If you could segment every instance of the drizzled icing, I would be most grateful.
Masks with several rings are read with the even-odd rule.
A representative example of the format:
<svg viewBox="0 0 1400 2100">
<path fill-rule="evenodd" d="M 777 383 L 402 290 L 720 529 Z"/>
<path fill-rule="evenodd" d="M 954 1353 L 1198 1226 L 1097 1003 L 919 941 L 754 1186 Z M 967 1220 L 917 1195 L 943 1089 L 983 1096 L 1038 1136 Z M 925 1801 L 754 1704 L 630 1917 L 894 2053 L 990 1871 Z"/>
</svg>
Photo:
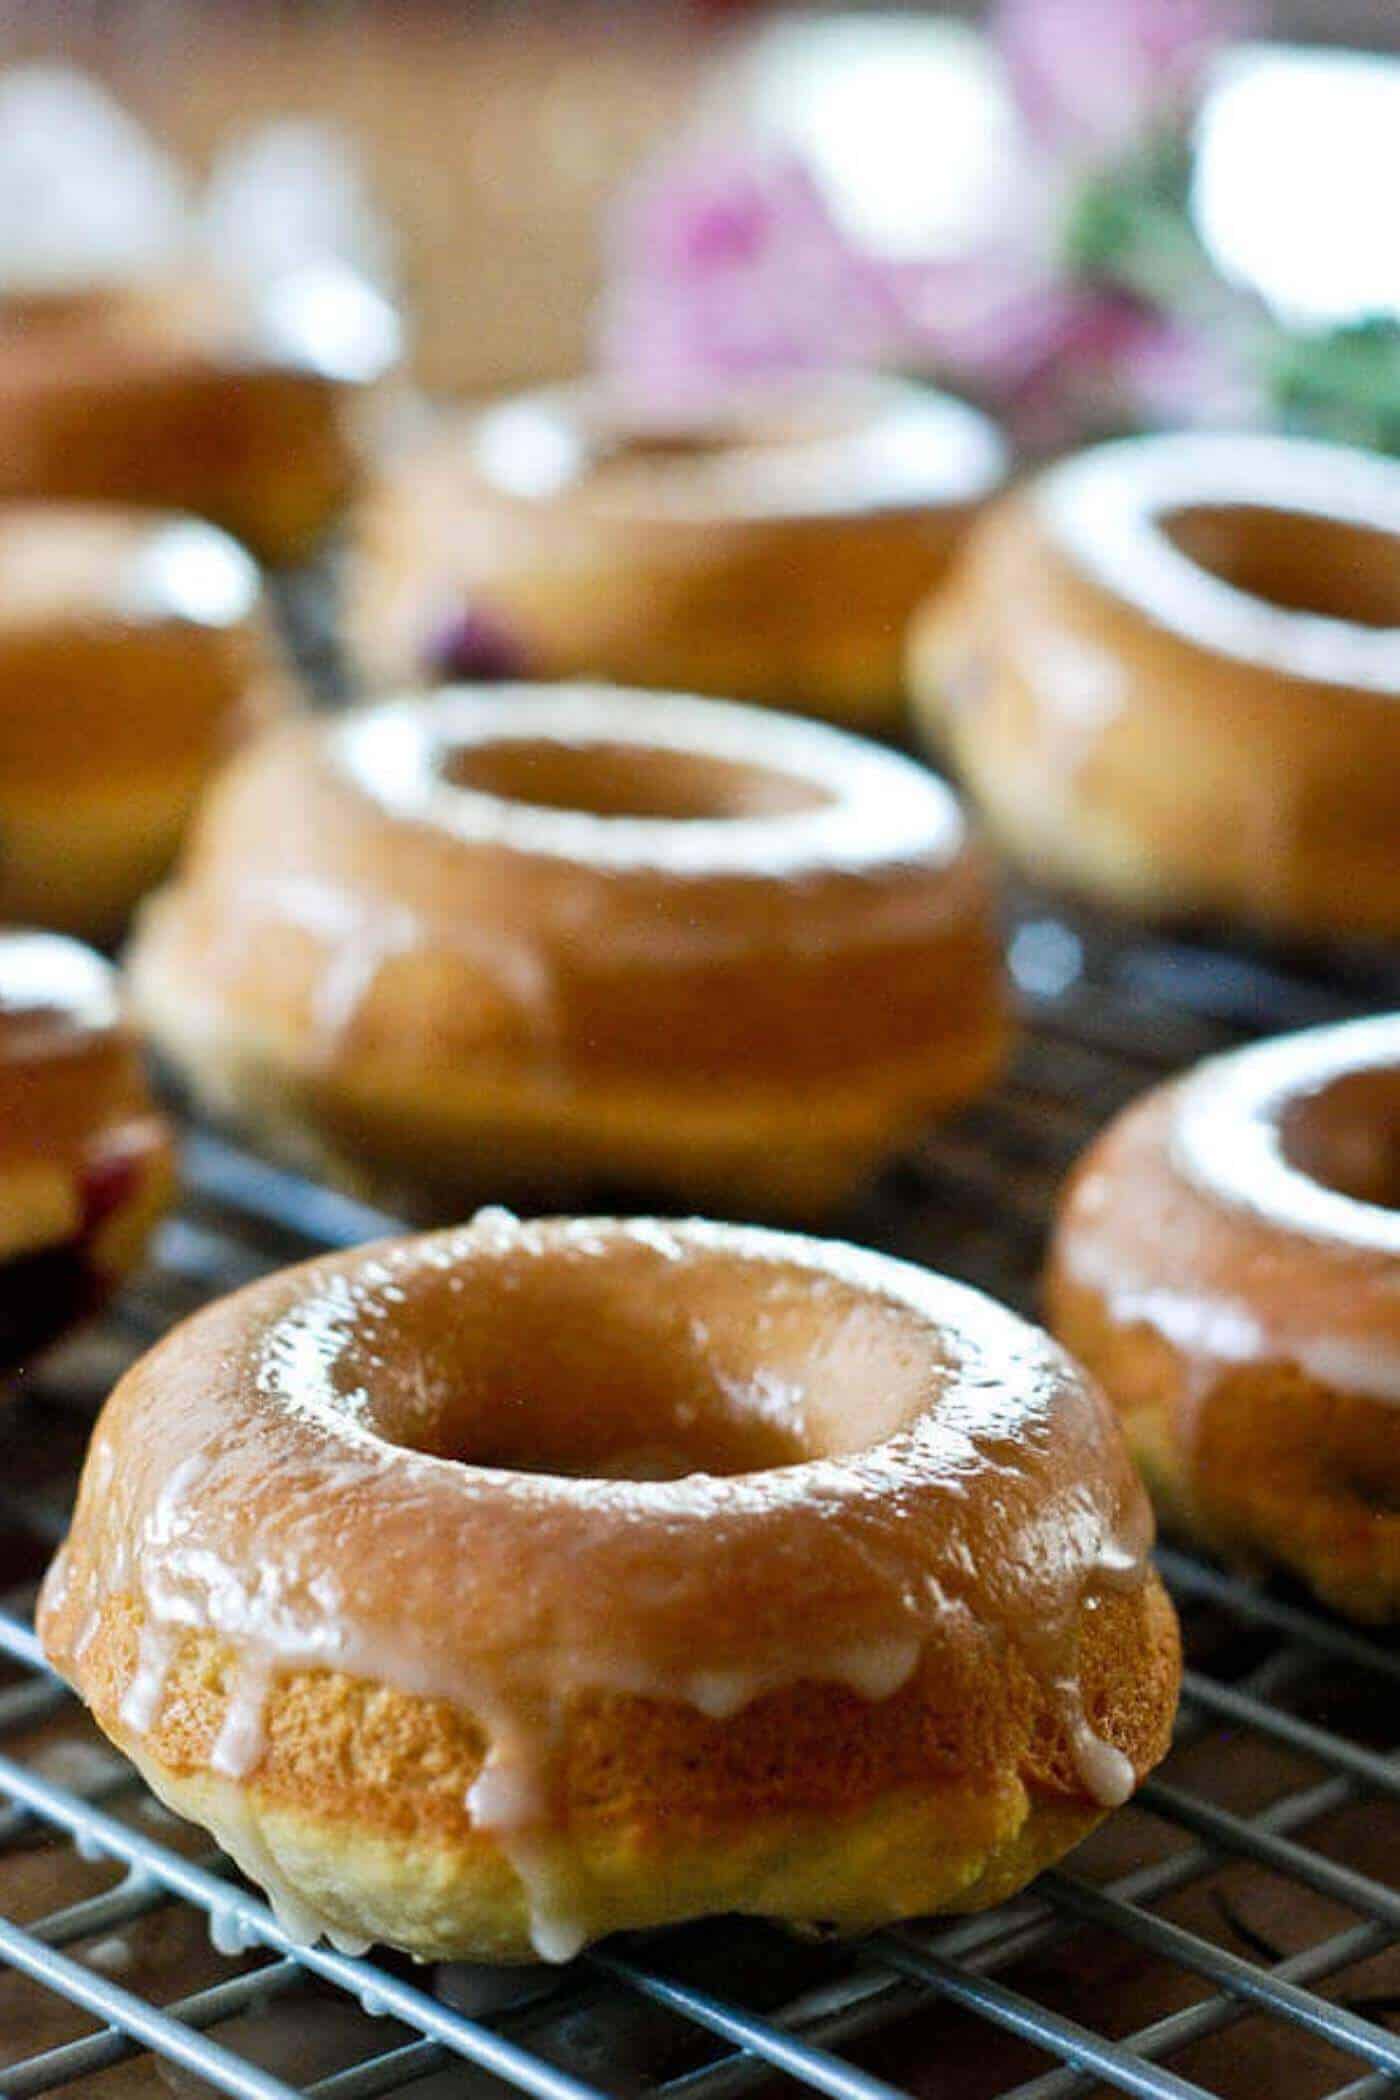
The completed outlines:
<svg viewBox="0 0 1400 2100">
<path fill-rule="evenodd" d="M 1201 434 L 1130 439 L 1093 449 L 1047 472 L 1035 486 L 1036 511 L 1057 544 L 1084 573 L 1157 623 L 1224 657 L 1266 667 L 1281 675 L 1384 693 L 1400 693 L 1400 626 L 1375 626 L 1272 602 L 1215 574 L 1175 544 L 1164 527 L 1174 514 L 1197 509 L 1294 514 L 1299 532 L 1331 522 L 1392 536 L 1396 545 L 1381 558 L 1400 561 L 1400 465 L 1359 451 L 1286 437 Z"/>
<path fill-rule="evenodd" d="M 499 1210 L 455 1231 L 355 1253 L 270 1279 L 190 1321 L 122 1382 L 98 1425 L 71 1538 L 49 1576 L 40 1613 L 45 1648 L 82 1685 L 78 1645 L 107 1604 L 134 1600 L 146 1627 L 118 1720 L 159 1790 L 159 1760 L 143 1745 L 160 1715 L 164 1673 L 186 1632 L 211 1631 L 233 1647 L 237 1670 L 210 1766 L 230 1781 L 257 1774 L 265 1697 L 283 1674 L 324 1667 L 469 1711 L 487 1746 L 466 1804 L 475 1823 L 494 1832 L 526 1888 L 537 1951 L 565 1959 L 590 1931 L 560 1843 L 559 1760 L 572 1700 L 590 1693 L 643 1695 L 723 1717 L 799 1681 L 837 1683 L 880 1701 L 910 1682 L 926 1651 L 987 1632 L 1018 1649 L 1062 1723 L 1086 1791 L 1107 1805 L 1124 1797 L 1132 1774 L 1088 1722 L 1075 1668 L 1080 1613 L 1103 1590 L 1142 1581 L 1151 1520 L 1102 1401 L 1046 1338 L 968 1288 L 858 1250 L 745 1228 L 597 1220 L 521 1224 Z M 216 1834 L 300 1930 L 319 1926 L 281 1874 L 241 1788 L 220 1788 Z M 647 1428 L 666 1428 L 674 1454 L 665 1478 L 616 1478 L 606 1462 Z"/>
<path fill-rule="evenodd" d="M 1345 1112 L 1354 1137 L 1372 1120 L 1376 1152 L 1394 1155 L 1400 1087 L 1400 1017 L 1385 1016 L 1272 1040 L 1215 1060 L 1135 1106 L 1099 1141 L 1074 1186 L 1057 1240 L 1055 1262 L 1065 1279 L 1100 1294 L 1115 1324 L 1152 1327 L 1186 1360 L 1198 1404 L 1219 1368 L 1254 1362 L 1290 1362 L 1327 1385 L 1379 1400 L 1400 1403 L 1400 1211 L 1327 1184 L 1299 1150 L 1302 1133 L 1322 1152 L 1342 1113 L 1343 1089 L 1357 1084 L 1376 1088 L 1374 1102 Z"/>
<path fill-rule="evenodd" d="M 485 411 L 472 425 L 471 456 L 478 475 L 501 494 L 533 503 L 561 502 L 616 515 L 652 513 L 666 518 L 843 516 L 879 510 L 968 505 L 984 500 L 1006 477 L 1007 445 L 989 419 L 961 402 L 928 389 L 884 377 L 825 377 L 746 390 L 700 416 L 645 417 L 592 382 L 522 394 Z"/>
</svg>

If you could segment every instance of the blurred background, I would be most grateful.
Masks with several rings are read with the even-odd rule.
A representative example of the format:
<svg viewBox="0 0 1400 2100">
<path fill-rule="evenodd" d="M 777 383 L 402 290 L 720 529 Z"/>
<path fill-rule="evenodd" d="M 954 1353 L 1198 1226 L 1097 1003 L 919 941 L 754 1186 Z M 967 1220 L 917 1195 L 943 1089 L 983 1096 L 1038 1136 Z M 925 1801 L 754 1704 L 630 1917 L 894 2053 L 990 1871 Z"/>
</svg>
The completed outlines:
<svg viewBox="0 0 1400 2100">
<path fill-rule="evenodd" d="M 601 353 L 647 381 L 684 334 L 684 355 L 745 367 L 813 358 L 835 270 L 845 312 L 870 310 L 869 358 L 950 380 L 1009 414 L 1030 449 L 1049 449 L 1101 427 L 1153 421 L 1279 420 L 1400 447 L 1399 248 L 1400 12 L 1392 0 L 1066 0 L 1064 5 L 788 13 L 738 0 L 461 4 L 400 0 L 186 6 L 173 0 L 11 0 L 0 12 L 4 60 L 57 62 L 91 70 L 197 180 L 271 123 L 315 119 L 347 149 L 377 230 L 363 236 L 411 317 L 413 369 L 434 393 L 474 394 L 579 369 Z M 745 341 L 697 346 L 716 300 L 731 314 L 761 277 L 762 319 Z M 804 318 L 800 286 L 814 270 L 823 288 Z M 271 155 L 271 217 L 289 162 Z"/>
</svg>

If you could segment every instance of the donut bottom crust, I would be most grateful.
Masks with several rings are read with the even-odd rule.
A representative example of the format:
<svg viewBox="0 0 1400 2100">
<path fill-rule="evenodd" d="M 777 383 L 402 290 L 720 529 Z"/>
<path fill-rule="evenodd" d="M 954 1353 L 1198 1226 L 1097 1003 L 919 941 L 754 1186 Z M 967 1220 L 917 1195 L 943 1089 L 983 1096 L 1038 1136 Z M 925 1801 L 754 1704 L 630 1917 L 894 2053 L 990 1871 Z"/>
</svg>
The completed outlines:
<svg viewBox="0 0 1400 2100">
<path fill-rule="evenodd" d="M 737 526 L 684 535 L 683 552 L 671 547 L 663 525 L 598 526 L 598 547 L 502 544 L 466 563 L 435 560 L 433 520 L 383 498 L 363 510 L 363 545 L 352 568 L 346 619 L 352 651 L 375 689 L 418 684 L 425 674 L 423 651 L 442 604 L 479 602 L 519 644 L 532 676 L 545 679 L 603 676 L 616 685 L 704 694 L 792 711 L 872 734 L 894 734 L 905 713 L 905 635 L 910 617 L 946 571 L 965 514 L 930 522 L 905 515 Z"/>
<path fill-rule="evenodd" d="M 562 1880 L 568 1917 L 586 1919 L 587 1940 L 732 1912 L 848 1934 L 913 1917 L 980 1911 L 1008 1899 L 1092 1832 L 1109 1811 L 1027 1796 L 1014 1784 L 995 1794 L 955 1788 L 894 1796 L 837 1820 L 789 1816 L 711 1830 L 702 1838 L 641 1845 L 625 1833 L 592 1836 Z M 422 1961 L 537 1962 L 525 1890 L 500 1846 L 492 1841 L 395 1840 L 270 1802 L 211 1772 L 177 1775 L 122 1743 L 151 1789 L 173 1812 L 208 1829 L 249 1878 L 265 1886 L 268 1858 L 275 1860 L 281 1877 L 346 1944 L 392 1945 Z"/>
<path fill-rule="evenodd" d="M 834 1210 L 926 1122 L 974 1097 L 994 1080 L 1007 1054 L 1007 1026 L 997 1013 L 917 1055 L 836 1080 L 808 1079 L 800 1087 L 730 1088 L 715 1082 L 555 1081 L 499 1066 L 421 1072 L 361 1061 L 330 1068 L 299 1061 L 272 1036 L 190 997 L 147 960 L 133 976 L 136 1007 L 207 1113 L 250 1134 L 276 1154 L 406 1218 L 452 1217 L 486 1201 L 515 1200 L 564 1204 L 604 1187 L 648 1189 L 718 1215 L 756 1209 L 769 1218 L 802 1220 Z"/>
<path fill-rule="evenodd" d="M 1222 1367 L 1203 1390 L 1197 1373 L 1155 1329 L 1113 1322 L 1099 1293 L 1058 1279 L 1049 1288 L 1051 1329 L 1098 1380 L 1119 1412 L 1132 1452 L 1165 1525 L 1229 1557 L 1289 1571 L 1334 1609 L 1358 1620 L 1379 1624 L 1400 1618 L 1400 1448 L 1393 1403 L 1331 1388 L 1285 1362 Z"/>
<path fill-rule="evenodd" d="M 951 1650 L 890 1699 L 872 1703 L 837 1687 L 799 1682 L 719 1722 L 681 1704 L 597 1693 L 567 1708 L 553 1833 L 542 1853 L 545 1909 L 587 1938 L 732 1910 L 848 1931 L 938 1910 L 973 1911 L 1003 1901 L 1092 1830 L 1110 1811 L 1084 1794 L 1063 1739 L 1023 1663 L 990 1641 Z M 321 1669 L 278 1678 L 267 1698 L 260 1762 L 241 1780 L 214 1772 L 209 1759 L 237 1685 L 238 1653 L 211 1635 L 187 1635 L 173 1658 L 151 1732 L 135 1740 L 119 1713 L 139 1666 L 141 1611 L 131 1598 L 115 1598 L 85 1641 L 76 1675 L 100 1723 L 169 1807 L 209 1829 L 255 1882 L 291 1893 L 316 1924 L 352 1939 L 386 1942 L 424 1959 L 534 1960 L 529 1896 L 505 1845 L 472 1822 L 466 1799 L 485 1758 L 485 1738 L 470 1713 Z M 1080 1616 L 1080 1676 L 1093 1726 L 1125 1751 L 1140 1776 L 1168 1750 L 1181 1666 L 1175 1615 L 1157 1578 L 1134 1593 L 1106 1595 Z"/>
</svg>

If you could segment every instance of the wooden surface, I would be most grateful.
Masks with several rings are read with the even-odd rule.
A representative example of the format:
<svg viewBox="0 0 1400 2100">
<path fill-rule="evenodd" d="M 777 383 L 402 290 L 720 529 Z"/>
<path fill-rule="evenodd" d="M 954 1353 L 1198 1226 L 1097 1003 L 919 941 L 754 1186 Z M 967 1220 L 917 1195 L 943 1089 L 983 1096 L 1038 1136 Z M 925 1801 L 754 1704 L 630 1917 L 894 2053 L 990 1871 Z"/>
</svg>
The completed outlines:
<svg viewBox="0 0 1400 2100">
<path fill-rule="evenodd" d="M 331 0 L 293 5 L 251 0 L 0 0 L 0 56 L 68 56 L 96 66 L 136 111 L 198 167 L 223 143 L 273 117 L 313 115 L 343 123 L 362 144 L 375 188 L 400 237 L 421 378 L 436 391 L 475 393 L 574 371 L 587 359 L 605 203 L 640 160 L 677 133 L 703 83 L 711 81 L 763 7 L 707 7 L 671 0 Z M 1400 0 L 1275 0 L 1251 13 L 1276 34 L 1400 49 Z"/>
<path fill-rule="evenodd" d="M 331 6 L 319 9 L 146 7 L 138 0 L 96 37 L 43 29 L 43 8 L 10 32 L 10 50 L 67 55 L 95 63 L 132 109 L 195 166 L 205 166 L 221 144 L 274 117 L 312 115 L 341 123 L 361 143 L 375 192 L 399 241 L 420 377 L 435 391 L 472 392 L 575 371 L 586 359 L 604 205 L 639 159 L 677 127 L 723 41 L 636 7 L 490 14 L 423 6 Z"/>
</svg>

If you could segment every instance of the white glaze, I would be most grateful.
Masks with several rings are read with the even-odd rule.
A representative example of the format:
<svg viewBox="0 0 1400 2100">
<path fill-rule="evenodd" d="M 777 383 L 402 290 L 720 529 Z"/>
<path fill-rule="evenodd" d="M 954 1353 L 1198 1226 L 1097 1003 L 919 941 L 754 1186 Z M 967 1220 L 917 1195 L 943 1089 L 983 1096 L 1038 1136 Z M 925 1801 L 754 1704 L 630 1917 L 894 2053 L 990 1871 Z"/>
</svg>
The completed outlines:
<svg viewBox="0 0 1400 2100">
<path fill-rule="evenodd" d="M 501 843 L 529 853 L 608 867 L 688 875 L 729 874 L 796 877 L 809 868 L 863 869 L 909 859 L 949 864 L 966 844 L 966 826 L 955 798 L 941 782 L 900 755 L 819 724 L 738 705 L 674 695 L 635 695 L 584 684 L 549 688 L 481 688 L 439 693 L 428 708 L 413 698 L 387 701 L 347 716 L 330 735 L 333 757 L 366 796 L 400 819 L 430 824 L 467 841 Z M 827 797 L 818 807 L 756 818 L 682 820 L 607 817 L 516 802 L 448 782 L 443 775 L 446 758 L 459 749 L 529 740 L 688 753 L 791 776 Z"/>
<path fill-rule="evenodd" d="M 166 518 L 104 505 L 15 503 L 0 510 L 0 637 L 77 628 L 87 633 L 104 624 L 116 645 L 133 628 L 177 624 L 216 629 L 239 626 L 254 614 L 262 591 L 255 563 L 231 537 L 211 524 L 185 517 Z"/>
<path fill-rule="evenodd" d="M 1136 1773 L 1130 1760 L 1113 1745 L 1095 1732 L 1085 1712 L 1081 1692 L 1076 1681 L 1062 1686 L 1062 1711 L 1067 1718 L 1072 1749 L 1078 1776 L 1091 1796 L 1104 1806 L 1120 1807 L 1131 1798 L 1136 1786 Z"/>
<path fill-rule="evenodd" d="M 123 1695 L 118 1714 L 124 1727 L 139 1735 L 148 1734 L 161 1710 L 169 1672 L 178 1644 L 174 1629 L 155 1616 L 148 1616 L 142 1625 L 137 1667 Z"/>
<path fill-rule="evenodd" d="M 703 414 L 648 417 L 588 383 L 552 388 L 511 398 L 483 412 L 472 429 L 472 462 L 480 476 L 504 495 L 534 504 L 570 499 L 613 514 L 685 519 L 819 517 L 964 505 L 981 501 L 1001 483 L 1008 469 L 1008 448 L 992 423 L 966 404 L 931 390 L 885 377 L 826 377 L 747 391 Z M 681 455 L 627 450 L 629 440 L 699 443 Z"/>
<path fill-rule="evenodd" d="M 88 1945 L 84 1952 L 84 1959 L 88 1965 L 109 1976 L 119 1977 L 130 1972 L 133 1965 L 133 1947 L 128 1935 L 118 1933 L 109 1935 Z"/>
<path fill-rule="evenodd" d="M 1400 1211 L 1368 1204 L 1318 1182 L 1289 1161 L 1280 1142 L 1280 1116 L 1286 1105 L 1344 1076 L 1389 1067 L 1400 1068 L 1400 1016 L 1383 1016 L 1283 1037 L 1210 1061 L 1198 1069 L 1181 1088 L 1173 1128 L 1174 1155 L 1182 1170 L 1225 1201 L 1307 1237 L 1400 1258 Z"/>
<path fill-rule="evenodd" d="M 255 1657 L 244 1662 L 235 1677 L 218 1736 L 210 1754 L 210 1768 L 228 1777 L 241 1778 L 260 1764 L 265 1748 L 264 1716 L 271 1680 L 270 1670 Z"/>
<path fill-rule="evenodd" d="M 1232 585 L 1191 559 L 1162 530 L 1162 519 L 1190 507 L 1267 508 L 1396 534 L 1400 561 L 1400 464 L 1359 450 L 1272 435 L 1200 435 L 1135 438 L 1095 448 L 1047 472 L 1036 485 L 1033 501 L 1057 545 L 1085 574 L 1159 624 L 1214 652 L 1268 667 L 1286 677 L 1400 694 L 1400 629 L 1378 628 L 1272 604 Z"/>
<path fill-rule="evenodd" d="M 294 1945 L 310 1946 L 323 1938 L 345 1955 L 359 1957 L 367 1952 L 369 1943 L 361 1937 L 342 1932 L 288 1883 L 242 1790 L 225 1784 L 201 1803 L 200 1816 L 222 1850 L 265 1895 L 279 1925 Z M 156 1799 L 183 1820 L 188 1810 L 165 1779 L 162 1767 L 144 1753 L 140 1737 L 134 1737 L 124 1746 Z M 240 1920 L 232 1904 L 209 1919 L 210 1938 L 220 1952 L 240 1952 L 260 1942 L 260 1934 Z"/>
<path fill-rule="evenodd" d="M 6 1055 L 26 1055 L 65 1034 L 86 1035 L 104 1032 L 118 1025 L 120 1014 L 116 975 L 111 966 L 87 947 L 61 936 L 37 932 L 6 930 L 0 938 L 0 1021 L 5 1029 Z M 23 1030 L 32 1027 L 36 1034 L 32 1047 Z"/>
</svg>

